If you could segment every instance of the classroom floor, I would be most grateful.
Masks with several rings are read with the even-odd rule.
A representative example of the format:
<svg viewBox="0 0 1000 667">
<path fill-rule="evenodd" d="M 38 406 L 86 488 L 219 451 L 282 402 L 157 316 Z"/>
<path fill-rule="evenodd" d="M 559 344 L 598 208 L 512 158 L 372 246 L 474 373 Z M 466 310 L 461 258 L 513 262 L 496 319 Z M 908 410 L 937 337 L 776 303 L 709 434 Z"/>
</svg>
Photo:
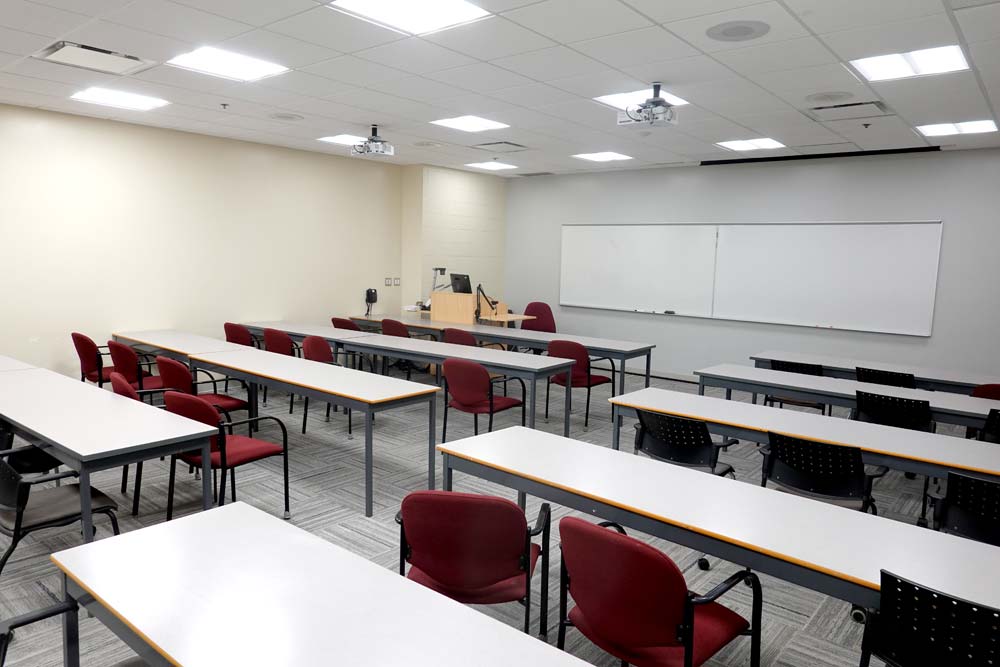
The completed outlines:
<svg viewBox="0 0 1000 667">
<path fill-rule="evenodd" d="M 426 487 L 426 406 L 379 413 L 375 422 L 375 515 L 370 519 L 364 518 L 363 430 L 348 440 L 345 414 L 332 413 L 330 423 L 324 422 L 324 406 L 311 406 L 308 434 L 301 435 L 301 402 L 296 400 L 295 413 L 289 416 L 287 396 L 273 392 L 263 412 L 283 418 L 289 430 L 292 523 L 393 570 L 398 566 L 398 529 L 393 519 L 406 492 Z M 769 577 L 762 577 L 764 589 L 763 665 L 784 666 L 846 667 L 857 665 L 863 627 L 848 619 L 849 604 Z M 79 530 L 55 529 L 34 535 L 22 542 L 0 578 L 0 619 L 57 601 L 61 581 L 47 554 L 80 543 Z M 119 501 L 122 530 L 126 532 L 164 521 L 168 465 L 154 460 L 145 466 L 139 519 L 130 516 L 131 494 L 120 495 L 120 469 L 96 474 L 93 484 Z M 12 667 L 55 667 L 62 664 L 60 624 L 52 620 L 18 631 L 7 662 Z M 280 459 L 239 469 L 237 477 L 237 498 L 278 516 L 282 512 Z M 921 481 L 908 479 L 893 470 L 874 487 L 880 515 L 913 524 L 919 511 Z M 81 646 L 84 666 L 113 665 L 134 655 L 94 618 L 81 618 Z M 696 566 L 697 552 L 636 533 L 631 533 L 666 551 L 684 571 L 691 589 L 702 593 L 733 572 L 736 566 L 712 558 L 712 571 L 703 573 Z M 611 422 L 606 387 L 595 391 L 589 430 L 583 430 L 583 391 L 576 392 L 570 436 L 601 446 L 611 446 Z M 741 482 L 759 484 L 760 460 L 753 444 L 743 443 L 722 454 L 722 460 L 733 464 Z M 553 506 L 553 554 L 550 576 L 549 642 L 555 644 L 558 577 L 558 520 L 570 511 Z M 595 665 L 610 666 L 619 664 L 573 630 L 568 630 L 567 651 Z M 177 488 L 178 515 L 200 509 L 200 486 L 191 475 L 179 474 Z M 711 667 L 748 665 L 748 639 L 740 639 L 708 663 Z M 511 491 L 456 473 L 454 489 L 514 497 Z M 479 609 L 504 622 L 520 628 L 523 608 L 515 603 Z M 449 421 L 449 441 L 472 435 L 472 416 L 452 412 Z M 539 428 L 562 434 L 562 392 L 553 392 L 550 424 L 539 418 Z M 749 590 L 739 586 L 722 601 L 749 618 Z M 695 393 L 697 385 L 654 379 L 654 386 Z M 497 417 L 496 428 L 519 424 L 519 413 L 510 412 Z M 631 451 L 631 424 L 627 420 L 622 448 Z M 540 502 L 529 498 L 528 519 L 533 523 Z M 331 664 L 336 664 L 336 628 L 331 629 Z M 642 388 L 642 378 L 629 376 L 628 391 Z M 110 534 L 106 520 L 98 519 L 100 537 Z M 537 574 L 533 617 L 537 621 Z M 736 393 L 736 400 L 749 400 L 749 396 Z M 419 374 L 413 380 L 431 381 Z M 747 520 L 770 520 L 747 516 Z"/>
</svg>

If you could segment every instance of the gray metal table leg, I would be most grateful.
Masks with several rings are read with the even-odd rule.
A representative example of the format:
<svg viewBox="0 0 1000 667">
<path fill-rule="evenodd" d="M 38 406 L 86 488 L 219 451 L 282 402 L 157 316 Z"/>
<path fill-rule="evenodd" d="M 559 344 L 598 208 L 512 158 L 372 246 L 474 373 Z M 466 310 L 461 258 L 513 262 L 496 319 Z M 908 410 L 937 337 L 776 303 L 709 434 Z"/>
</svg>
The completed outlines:
<svg viewBox="0 0 1000 667">
<path fill-rule="evenodd" d="M 536 405 L 537 383 L 537 375 L 531 379 L 529 386 L 528 424 L 528 427 L 534 429 L 536 422 Z"/>
<path fill-rule="evenodd" d="M 705 386 L 704 381 L 700 379 L 699 382 L 698 394 L 700 395 L 704 395 L 705 393 Z"/>
<path fill-rule="evenodd" d="M 614 450 L 620 450 L 620 439 L 621 417 L 618 404 L 614 404 L 612 407 L 613 413 L 613 423 L 612 446 Z"/>
<path fill-rule="evenodd" d="M 210 510 L 213 506 L 214 502 L 211 478 L 212 478 L 211 465 L 211 448 L 209 439 L 205 439 L 201 447 L 201 457 L 202 461 L 201 472 L 202 489 L 203 497 L 203 510 Z"/>
<path fill-rule="evenodd" d="M 569 437 L 570 431 L 571 395 L 572 386 L 571 375 L 571 371 L 567 371 L 567 380 L 565 388 L 564 424 L 564 437 Z"/>
<path fill-rule="evenodd" d="M 79 623 L 78 612 L 67 612 L 62 615 L 62 620 L 64 667 L 79 667 L 80 663 L 79 638 Z M 71 596 L 69 595 L 66 576 L 65 573 L 62 577 L 63 600 L 70 600 Z"/>
<path fill-rule="evenodd" d="M 517 497 L 517 504 L 523 511 L 526 507 L 526 493 L 518 490 Z"/>
<path fill-rule="evenodd" d="M 646 365 L 645 372 L 646 370 L 645 379 L 645 387 L 649 388 L 651 381 L 651 362 L 652 354 L 651 350 L 646 353 Z"/>
<path fill-rule="evenodd" d="M 452 491 L 453 481 L 453 473 L 450 456 L 448 453 L 443 453 L 443 490 L 448 491 Z"/>
<path fill-rule="evenodd" d="M 92 505 L 90 478 L 89 471 L 82 465 L 78 476 L 81 509 L 82 527 L 85 542 L 91 542 L 93 539 L 93 528 Z"/>
<path fill-rule="evenodd" d="M 431 395 L 429 403 L 429 426 L 428 475 L 428 488 L 432 490 L 435 489 L 436 481 L 436 466 L 435 457 L 436 435 L 436 405 L 437 393 Z"/>
<path fill-rule="evenodd" d="M 367 411 L 365 414 L 365 514 L 367 518 L 373 516 L 373 419 L 374 413 Z"/>
</svg>

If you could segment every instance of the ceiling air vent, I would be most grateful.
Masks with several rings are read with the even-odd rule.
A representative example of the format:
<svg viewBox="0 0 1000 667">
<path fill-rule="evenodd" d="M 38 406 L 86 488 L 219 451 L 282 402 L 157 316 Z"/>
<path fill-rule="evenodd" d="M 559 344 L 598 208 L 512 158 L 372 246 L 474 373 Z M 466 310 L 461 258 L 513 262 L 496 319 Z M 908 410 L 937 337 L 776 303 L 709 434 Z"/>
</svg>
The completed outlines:
<svg viewBox="0 0 1000 667">
<path fill-rule="evenodd" d="M 496 142 L 485 143 L 472 146 L 473 148 L 494 153 L 515 153 L 529 149 L 527 147 L 519 144 L 507 141 L 498 141 Z"/>
<path fill-rule="evenodd" d="M 807 111 L 818 121 L 829 121 L 857 119 L 893 115 L 879 102 L 858 102 L 852 103 L 813 107 Z"/>
<path fill-rule="evenodd" d="M 150 67 L 156 63 L 133 56 L 114 52 L 94 47 L 64 41 L 60 41 L 37 54 L 33 57 L 46 61 L 106 73 L 118 75 L 131 74 Z"/>
</svg>

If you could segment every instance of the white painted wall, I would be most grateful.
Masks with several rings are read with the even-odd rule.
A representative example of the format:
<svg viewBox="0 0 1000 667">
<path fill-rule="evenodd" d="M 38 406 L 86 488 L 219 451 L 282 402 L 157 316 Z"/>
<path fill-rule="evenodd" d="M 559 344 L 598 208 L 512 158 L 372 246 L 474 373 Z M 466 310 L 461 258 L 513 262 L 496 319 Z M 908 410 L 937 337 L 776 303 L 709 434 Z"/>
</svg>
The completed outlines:
<svg viewBox="0 0 1000 667">
<path fill-rule="evenodd" d="M 694 369 L 719 362 L 748 362 L 747 355 L 770 347 L 989 371 L 1000 373 L 997 339 L 1000 326 L 1000 197 L 1000 151 L 989 149 L 895 156 L 648 170 L 512 179 L 508 190 L 506 296 L 516 308 L 534 299 L 552 303 L 560 331 L 655 342 L 653 369 L 666 374 L 689 375 Z M 630 313 L 559 307 L 560 226 L 565 223 L 876 220 L 943 219 L 944 227 L 933 335 L 927 338 L 690 318 L 669 318 Z"/>
<path fill-rule="evenodd" d="M 104 342 L 112 331 L 173 327 L 221 337 L 224 320 L 289 319 L 323 322 L 333 315 L 363 312 L 365 287 L 378 287 L 381 306 L 398 311 L 400 288 L 384 288 L 383 278 L 400 275 L 401 168 L 396 166 L 94 119 L 0 105 L 0 256 L 2 260 L 0 353 L 69 373 L 79 372 L 69 334 L 76 329 Z"/>
</svg>

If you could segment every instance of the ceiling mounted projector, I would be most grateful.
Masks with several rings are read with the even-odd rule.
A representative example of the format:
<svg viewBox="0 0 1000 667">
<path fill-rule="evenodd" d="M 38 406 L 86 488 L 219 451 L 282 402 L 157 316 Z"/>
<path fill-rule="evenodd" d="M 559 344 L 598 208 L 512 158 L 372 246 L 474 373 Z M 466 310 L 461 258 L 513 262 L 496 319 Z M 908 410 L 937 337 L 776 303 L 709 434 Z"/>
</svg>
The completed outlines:
<svg viewBox="0 0 1000 667">
<path fill-rule="evenodd" d="M 659 127 L 677 124 L 677 108 L 660 96 L 661 83 L 654 81 L 652 97 L 637 105 L 626 107 L 626 109 L 618 112 L 617 125 L 629 127 Z"/>
<path fill-rule="evenodd" d="M 352 146 L 351 151 L 351 156 L 377 155 L 390 156 L 394 156 L 394 146 L 378 136 L 378 129 L 377 125 L 371 125 L 371 136 L 363 142 Z"/>
</svg>

